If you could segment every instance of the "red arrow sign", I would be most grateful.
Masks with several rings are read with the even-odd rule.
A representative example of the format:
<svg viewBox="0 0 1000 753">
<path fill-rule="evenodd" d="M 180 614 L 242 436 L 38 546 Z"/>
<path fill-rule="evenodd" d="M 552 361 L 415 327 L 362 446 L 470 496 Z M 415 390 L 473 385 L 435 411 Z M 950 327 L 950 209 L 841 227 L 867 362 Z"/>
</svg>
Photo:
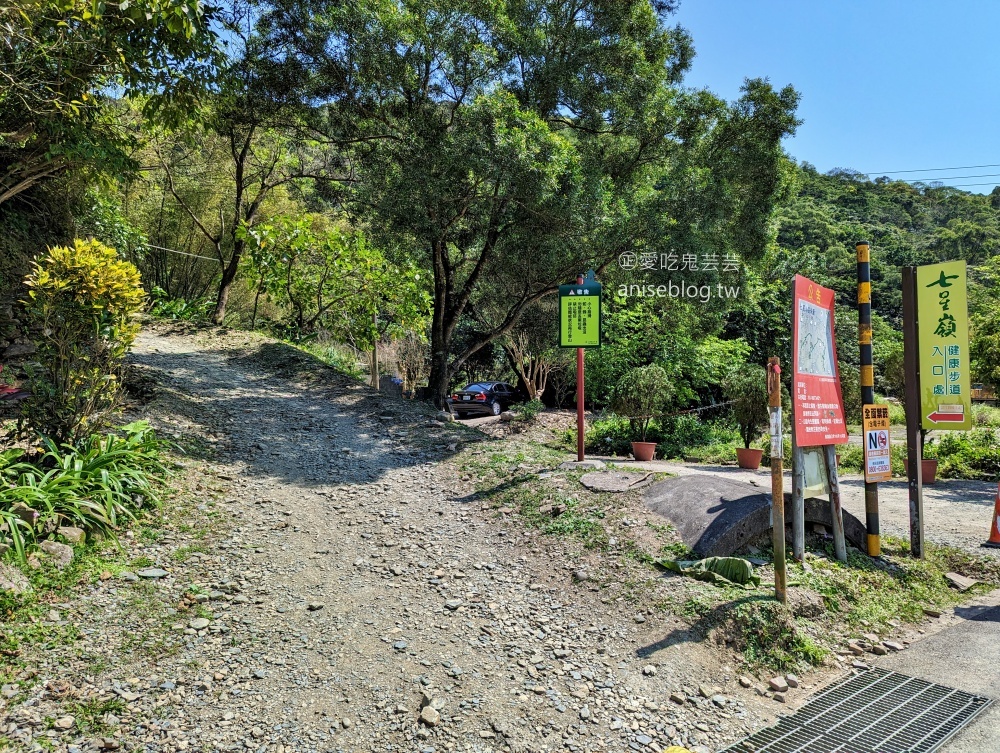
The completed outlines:
<svg viewBox="0 0 1000 753">
<path fill-rule="evenodd" d="M 936 423 L 941 422 L 960 422 L 964 421 L 964 413 L 944 413 L 935 411 L 928 415 L 928 420 Z"/>
</svg>

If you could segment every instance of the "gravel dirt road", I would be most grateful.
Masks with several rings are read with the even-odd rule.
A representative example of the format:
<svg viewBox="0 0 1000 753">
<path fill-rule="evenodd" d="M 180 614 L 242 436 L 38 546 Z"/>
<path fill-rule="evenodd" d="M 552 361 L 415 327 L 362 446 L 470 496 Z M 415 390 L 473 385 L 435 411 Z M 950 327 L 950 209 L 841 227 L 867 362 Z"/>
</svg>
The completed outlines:
<svg viewBox="0 0 1000 753">
<path fill-rule="evenodd" d="M 54 606 L 53 625 L 74 627 L 83 639 L 63 648 L 38 647 L 16 685 L 4 686 L 4 734 L 15 750 L 85 752 L 102 750 L 297 753 L 376 751 L 657 751 L 674 743 L 711 753 L 769 720 L 774 703 L 738 686 L 736 674 L 709 648 L 687 636 L 683 622 L 605 598 L 595 584 L 573 578 L 572 546 L 555 537 L 538 537 L 478 502 L 453 455 L 485 439 L 477 432 L 432 420 L 422 407 L 388 401 L 328 371 L 312 379 L 296 350 L 243 332 L 220 337 L 158 329 L 141 334 L 132 359 L 157 384 L 157 398 L 141 409 L 163 432 L 203 451 L 173 483 L 179 487 L 176 515 L 165 509 L 162 527 L 124 539 L 133 568 L 84 586 L 80 598 Z"/>
</svg>

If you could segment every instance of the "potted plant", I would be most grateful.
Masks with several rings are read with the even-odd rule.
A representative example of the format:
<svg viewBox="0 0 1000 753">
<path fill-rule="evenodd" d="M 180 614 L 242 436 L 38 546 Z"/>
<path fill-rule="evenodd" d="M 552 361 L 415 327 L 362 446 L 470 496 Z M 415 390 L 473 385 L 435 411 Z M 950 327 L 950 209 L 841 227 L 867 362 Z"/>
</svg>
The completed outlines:
<svg viewBox="0 0 1000 753">
<path fill-rule="evenodd" d="M 674 392 L 673 388 L 664 369 L 656 364 L 630 370 L 620 379 L 613 392 L 611 402 L 612 411 L 617 415 L 628 418 L 633 435 L 640 438 L 632 443 L 633 455 L 637 461 L 652 460 L 655 453 L 656 443 L 646 441 L 649 427 L 653 418 L 661 414 Z"/>
<path fill-rule="evenodd" d="M 936 481 L 936 477 L 938 462 L 938 449 L 933 440 L 927 442 L 927 436 L 928 430 L 922 428 L 920 431 L 921 455 L 921 475 L 923 484 L 934 484 Z"/>
<path fill-rule="evenodd" d="M 732 404 L 733 415 L 739 427 L 740 436 L 744 446 L 736 450 L 738 466 L 742 468 L 755 470 L 759 468 L 763 453 L 761 449 L 750 448 L 752 444 L 769 424 L 767 380 L 766 370 L 760 366 L 745 364 L 731 372 L 722 385 L 726 397 Z"/>
<path fill-rule="evenodd" d="M 920 434 L 921 456 L 921 476 L 923 484 L 928 485 L 935 483 L 938 464 L 937 451 L 937 447 L 933 441 L 926 442 L 927 429 L 921 429 Z M 909 477 L 908 460 L 904 458 L 904 474 Z"/>
</svg>

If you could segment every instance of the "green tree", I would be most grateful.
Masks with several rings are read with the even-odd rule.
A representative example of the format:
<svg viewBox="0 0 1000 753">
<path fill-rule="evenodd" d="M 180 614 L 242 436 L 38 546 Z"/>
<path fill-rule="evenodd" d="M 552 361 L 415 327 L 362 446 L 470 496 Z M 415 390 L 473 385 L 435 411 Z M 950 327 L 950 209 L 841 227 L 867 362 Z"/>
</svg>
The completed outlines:
<svg viewBox="0 0 1000 753">
<path fill-rule="evenodd" d="M 697 225 L 725 235 L 740 227 L 756 253 L 767 230 L 767 215 L 778 184 L 771 160 L 781 138 L 793 128 L 794 91 L 774 97 L 764 82 L 751 84 L 746 106 L 731 109 L 707 92 L 689 92 L 679 85 L 693 52 L 685 31 L 665 24 L 673 3 L 644 0 L 517 1 L 422 0 L 413 3 L 274 0 L 261 23 L 283 69 L 284 97 L 329 104 L 316 126 L 343 150 L 352 172 L 348 206 L 391 247 L 417 246 L 425 255 L 434 280 L 430 385 L 437 405 L 444 405 L 450 381 L 466 361 L 512 330 L 525 309 L 589 266 L 599 270 L 638 243 L 659 247 L 665 211 L 681 211 L 686 200 L 705 192 L 728 197 L 710 206 L 734 208 L 733 214 Z M 454 338 L 464 317 L 472 319 L 479 337 L 456 349 Z M 773 104 L 781 110 L 780 123 L 751 128 L 774 114 Z M 755 173 L 748 162 L 759 159 Z"/>
<path fill-rule="evenodd" d="M 729 375 L 723 384 L 723 390 L 728 400 L 732 401 L 732 411 L 739 428 L 744 447 L 749 449 L 752 443 L 768 425 L 769 417 L 768 405 L 767 372 L 763 367 L 755 365 L 745 365 Z"/>
<path fill-rule="evenodd" d="M 640 442 L 645 442 L 649 427 L 653 419 L 659 417 L 674 394 L 674 390 L 663 368 L 657 365 L 650 365 L 631 370 L 623 375 L 613 391 L 611 399 L 611 408 L 613 412 L 628 419 L 634 436 L 638 436 Z"/>
<path fill-rule="evenodd" d="M 175 131 L 157 131 L 151 145 L 157 165 L 162 171 L 167 191 L 218 260 L 218 285 L 212 323 L 224 323 L 230 294 L 238 276 L 247 241 L 238 230 L 268 219 L 267 204 L 284 191 L 294 192 L 301 198 L 316 181 L 344 180 L 337 150 L 321 149 L 308 120 L 310 107 L 287 97 L 288 82 L 282 80 L 268 54 L 268 41 L 254 31 L 252 20 L 256 14 L 254 0 L 233 0 L 227 44 L 229 55 L 218 68 L 212 93 Z M 209 172 L 220 173 L 220 184 L 208 185 L 203 179 L 195 192 L 194 201 L 182 183 L 205 164 L 199 157 L 207 143 L 214 148 L 216 164 L 207 166 Z M 221 197 L 219 204 L 200 202 L 197 195 L 208 192 Z"/>
<path fill-rule="evenodd" d="M 143 95 L 146 116 L 170 119 L 191 106 L 211 81 L 214 69 L 217 36 L 212 27 L 217 12 L 196 0 L 133 0 L 129 2 L 98 2 L 90 0 L 21 0 L 12 4 L 0 1 L 0 123 L 0 205 L 45 180 L 58 176 L 75 166 L 86 165 L 99 172 L 114 173 L 136 167 L 129 154 L 133 143 L 128 131 L 115 121 L 108 92 L 116 90 L 127 96 Z"/>
<path fill-rule="evenodd" d="M 410 263 L 394 264 L 359 231 L 333 223 L 324 216 L 314 214 L 299 218 L 281 217 L 251 228 L 243 226 L 237 235 L 249 248 L 249 277 L 259 294 L 266 293 L 287 311 L 289 331 L 296 337 L 312 334 L 321 329 L 335 333 L 342 340 L 371 354 L 373 381 L 377 376 L 376 344 L 387 334 L 402 334 L 411 330 L 421 330 L 425 324 L 428 306 L 428 296 L 421 272 Z"/>
<path fill-rule="evenodd" d="M 970 348 L 971 348 L 972 368 L 974 377 L 996 388 L 1000 387 L 1000 314 L 995 310 L 989 314 L 975 317 L 973 323 Z"/>
</svg>

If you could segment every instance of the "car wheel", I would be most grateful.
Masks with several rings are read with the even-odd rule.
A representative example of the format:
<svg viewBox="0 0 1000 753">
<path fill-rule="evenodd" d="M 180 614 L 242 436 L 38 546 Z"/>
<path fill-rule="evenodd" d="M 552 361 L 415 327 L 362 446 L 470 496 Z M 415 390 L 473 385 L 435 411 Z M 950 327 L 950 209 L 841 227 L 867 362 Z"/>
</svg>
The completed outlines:
<svg viewBox="0 0 1000 753">
<path fill-rule="evenodd" d="M 499 416 L 502 411 L 502 407 L 499 401 L 494 401 L 492 404 L 492 412 L 494 416 Z"/>
</svg>

